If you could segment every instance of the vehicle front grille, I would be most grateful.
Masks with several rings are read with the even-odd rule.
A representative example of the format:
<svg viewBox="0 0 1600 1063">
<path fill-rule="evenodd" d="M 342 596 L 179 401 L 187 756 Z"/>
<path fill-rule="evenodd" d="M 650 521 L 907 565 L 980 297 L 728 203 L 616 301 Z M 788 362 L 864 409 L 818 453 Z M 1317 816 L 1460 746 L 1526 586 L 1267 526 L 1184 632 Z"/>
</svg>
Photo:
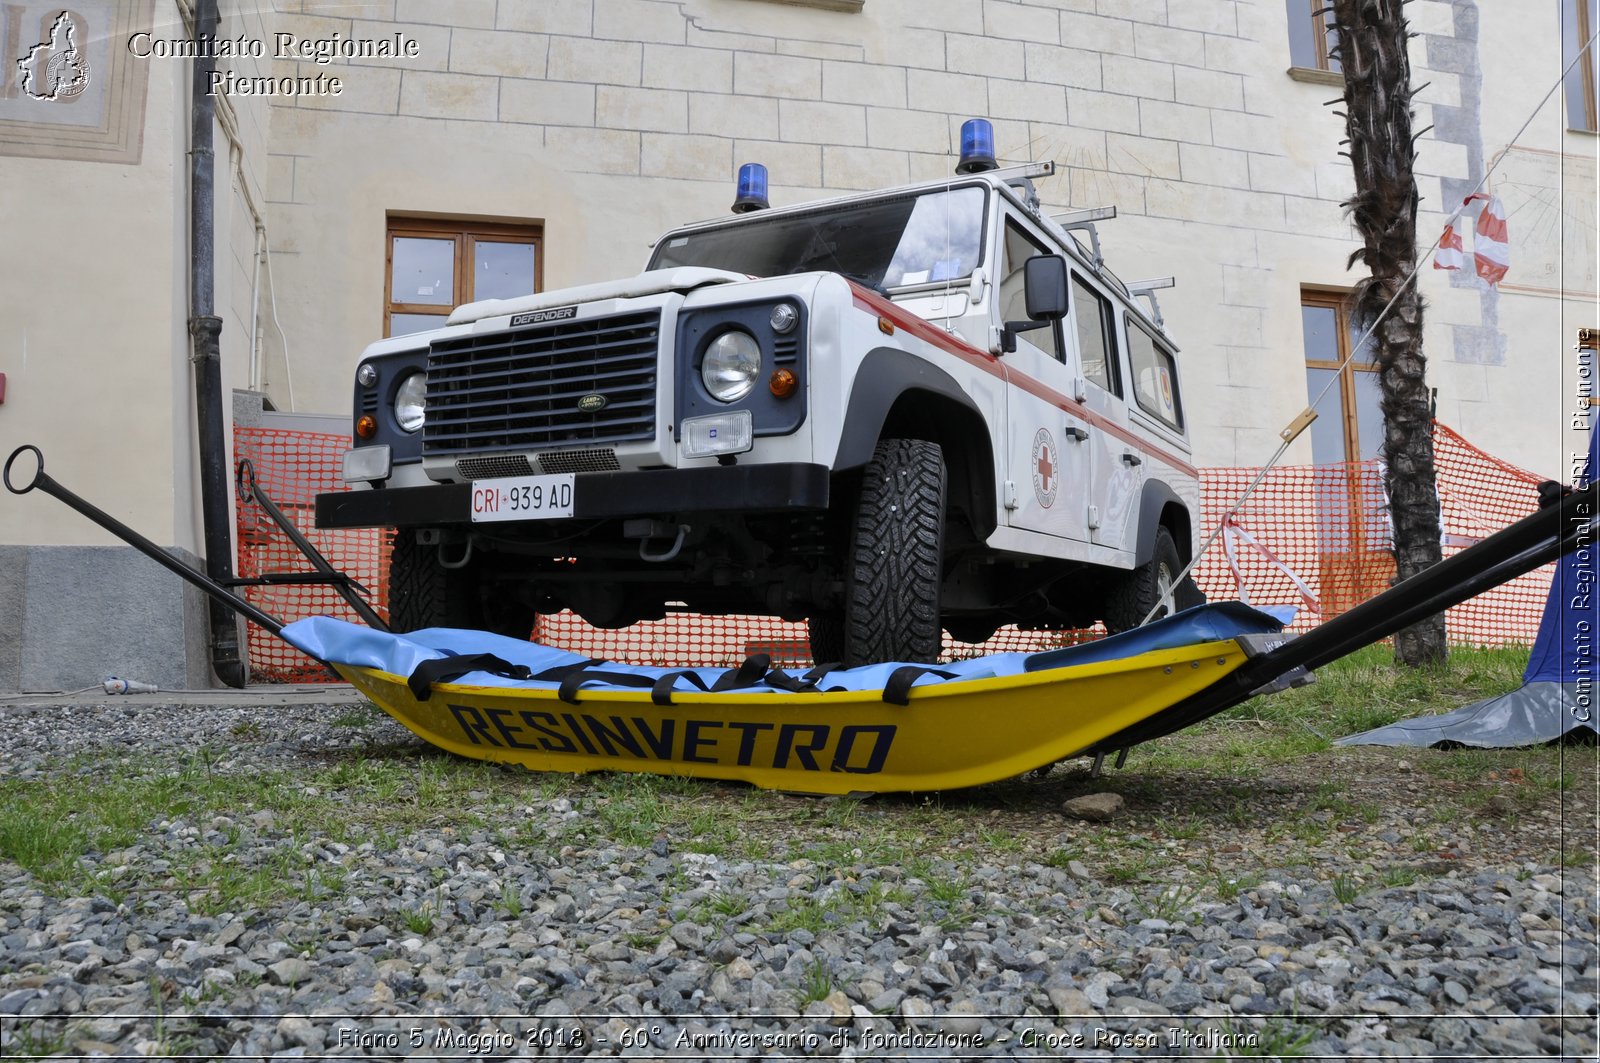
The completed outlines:
<svg viewBox="0 0 1600 1063">
<path fill-rule="evenodd" d="M 527 476 L 535 474 L 532 465 L 526 457 L 519 455 L 509 455 L 458 459 L 455 463 L 456 472 L 462 479 L 471 480 L 505 477 Z"/>
<path fill-rule="evenodd" d="M 621 466 L 614 450 L 610 448 L 597 448 L 593 449 L 555 452 L 539 454 L 538 459 L 541 471 L 545 473 L 568 473 L 614 471 L 620 470 Z"/>
<path fill-rule="evenodd" d="M 590 320 L 542 324 L 505 332 L 437 341 L 430 348 L 427 370 L 427 413 L 424 429 L 424 453 L 434 455 L 507 450 L 538 450 L 654 438 L 660 312 L 655 310 Z"/>
</svg>

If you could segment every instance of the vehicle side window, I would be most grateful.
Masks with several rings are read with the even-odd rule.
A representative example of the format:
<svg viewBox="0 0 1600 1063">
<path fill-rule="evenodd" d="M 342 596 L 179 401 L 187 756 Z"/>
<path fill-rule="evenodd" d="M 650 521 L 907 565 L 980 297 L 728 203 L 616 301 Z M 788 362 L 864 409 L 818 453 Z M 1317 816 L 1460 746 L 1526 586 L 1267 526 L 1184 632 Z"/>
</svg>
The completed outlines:
<svg viewBox="0 0 1600 1063">
<path fill-rule="evenodd" d="M 1134 393 L 1139 406 L 1174 429 L 1181 430 L 1183 422 L 1175 368 L 1175 361 L 1171 354 L 1159 348 L 1154 338 L 1130 315 L 1125 315 Z"/>
<path fill-rule="evenodd" d="M 1075 272 L 1072 277 L 1072 299 L 1080 357 L 1086 379 L 1115 395 L 1121 395 L 1118 377 L 1112 313 L 1108 301 L 1085 283 Z"/>
<path fill-rule="evenodd" d="M 1002 321 L 1027 321 L 1024 277 L 1024 265 L 1029 258 L 1050 252 L 1008 217 L 1006 227 L 998 294 L 998 305 L 1002 312 Z M 1053 325 L 1023 333 L 1021 337 L 1058 360 L 1061 356 L 1056 339 L 1056 329 Z"/>
</svg>

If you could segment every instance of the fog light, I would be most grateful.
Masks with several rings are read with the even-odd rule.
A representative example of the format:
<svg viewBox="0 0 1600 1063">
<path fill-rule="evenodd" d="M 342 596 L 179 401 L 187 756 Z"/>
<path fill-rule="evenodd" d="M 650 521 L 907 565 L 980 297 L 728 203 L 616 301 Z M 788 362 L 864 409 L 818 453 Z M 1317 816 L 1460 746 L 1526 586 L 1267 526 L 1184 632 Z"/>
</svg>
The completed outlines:
<svg viewBox="0 0 1600 1063">
<path fill-rule="evenodd" d="M 391 448 L 387 445 L 354 448 L 345 452 L 341 465 L 341 477 L 347 483 L 354 482 L 384 480 L 389 477 L 392 466 Z"/>
<path fill-rule="evenodd" d="M 753 424 L 750 410 L 740 410 L 731 412 L 688 419 L 681 423 L 682 452 L 685 457 L 693 458 L 740 453 L 751 449 L 753 442 Z"/>
<path fill-rule="evenodd" d="M 789 397 L 795 393 L 798 383 L 797 378 L 793 372 L 785 368 L 781 368 L 774 371 L 769 378 L 769 391 L 776 397 L 780 399 Z"/>
<path fill-rule="evenodd" d="M 355 430 L 356 435 L 362 439 L 372 439 L 377 431 L 377 421 L 372 415 L 368 414 L 360 417 L 356 423 Z"/>
</svg>

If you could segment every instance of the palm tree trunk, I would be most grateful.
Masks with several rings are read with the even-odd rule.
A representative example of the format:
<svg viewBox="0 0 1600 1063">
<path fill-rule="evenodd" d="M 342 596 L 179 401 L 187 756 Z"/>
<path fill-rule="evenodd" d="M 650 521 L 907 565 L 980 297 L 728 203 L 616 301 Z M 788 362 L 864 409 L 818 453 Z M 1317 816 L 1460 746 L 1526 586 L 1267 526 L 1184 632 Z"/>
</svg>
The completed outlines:
<svg viewBox="0 0 1600 1063">
<path fill-rule="evenodd" d="M 1400 0 L 1330 0 L 1338 39 L 1333 51 L 1344 71 L 1348 154 L 1354 170 L 1356 194 L 1345 204 L 1364 243 L 1348 263 L 1364 262 L 1371 274 L 1358 284 L 1352 297 L 1355 326 L 1365 330 L 1393 299 L 1395 304 L 1373 333 L 1374 359 L 1379 368 L 1384 428 L 1385 483 L 1394 533 L 1397 579 L 1403 579 L 1441 560 L 1440 523 L 1432 434 L 1432 413 L 1423 352 L 1423 302 L 1414 284 L 1405 283 L 1415 265 L 1418 192 L 1413 173 L 1414 158 L 1407 26 Z M 1395 639 L 1396 660 L 1409 666 L 1443 661 L 1447 654 L 1444 617 L 1439 614 L 1401 631 Z"/>
</svg>

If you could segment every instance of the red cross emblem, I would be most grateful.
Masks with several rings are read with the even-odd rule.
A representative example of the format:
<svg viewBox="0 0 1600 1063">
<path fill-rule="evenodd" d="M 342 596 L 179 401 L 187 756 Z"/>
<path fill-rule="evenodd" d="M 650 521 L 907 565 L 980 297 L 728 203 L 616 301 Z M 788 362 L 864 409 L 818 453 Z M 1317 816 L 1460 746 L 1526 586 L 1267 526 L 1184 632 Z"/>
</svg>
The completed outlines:
<svg viewBox="0 0 1600 1063">
<path fill-rule="evenodd" d="M 1046 429 L 1040 427 L 1034 438 L 1031 455 L 1034 466 L 1032 477 L 1036 497 L 1041 506 L 1048 509 L 1055 503 L 1057 490 L 1054 456 L 1055 446 L 1051 433 Z"/>
</svg>

